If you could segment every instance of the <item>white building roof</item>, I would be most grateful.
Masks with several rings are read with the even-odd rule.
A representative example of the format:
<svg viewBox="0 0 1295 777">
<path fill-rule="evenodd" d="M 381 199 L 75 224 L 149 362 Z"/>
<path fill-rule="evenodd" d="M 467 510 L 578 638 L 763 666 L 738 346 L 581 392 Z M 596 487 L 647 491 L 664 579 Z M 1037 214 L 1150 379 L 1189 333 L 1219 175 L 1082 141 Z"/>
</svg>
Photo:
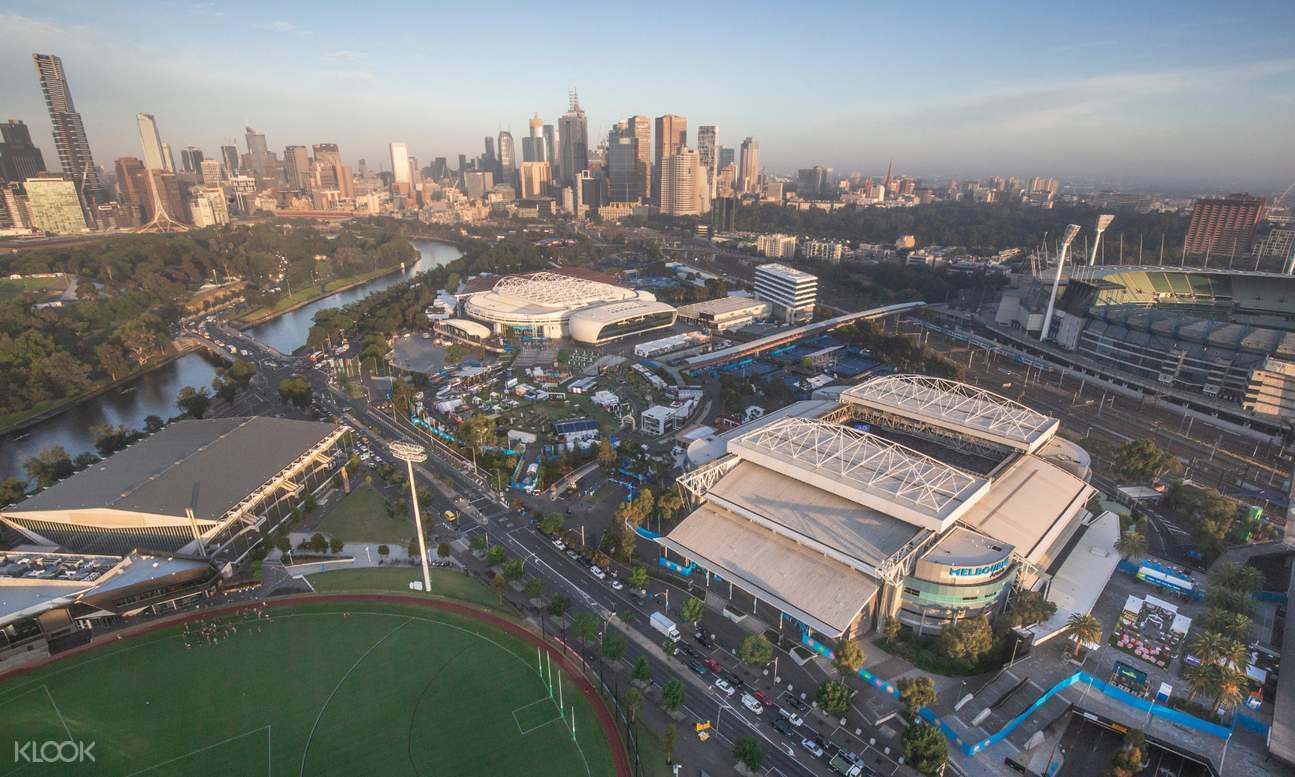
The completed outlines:
<svg viewBox="0 0 1295 777">
<path fill-rule="evenodd" d="M 817 277 L 807 272 L 779 263 L 769 263 L 756 267 L 757 271 L 761 271 L 772 274 L 780 275 L 794 281 L 816 281 Z"/>
<path fill-rule="evenodd" d="M 1044 415 L 1014 401 L 964 383 L 925 376 L 900 374 L 877 377 L 842 393 L 842 400 L 943 428 L 1018 450 L 1033 452 L 1046 443 L 1056 432 L 1059 420 Z"/>
<path fill-rule="evenodd" d="M 960 520 L 981 532 L 1001 541 L 1013 545 L 1020 556 L 1032 562 L 1037 562 L 1046 554 L 1077 512 L 1084 508 L 1093 490 L 1086 482 L 1055 465 L 1033 456 L 1020 456 L 996 477 L 990 490 L 963 513 Z"/>
<path fill-rule="evenodd" d="M 451 326 L 469 336 L 485 339 L 490 337 L 491 333 L 490 329 L 484 325 L 477 322 L 465 319 L 455 318 L 450 318 L 442 321 L 443 325 Z"/>
<path fill-rule="evenodd" d="M 729 440 L 728 452 L 776 471 L 792 474 L 804 483 L 923 528 L 940 531 L 956 520 L 990 487 L 988 481 L 889 440 L 852 428 L 815 419 L 788 417 Z"/>
</svg>

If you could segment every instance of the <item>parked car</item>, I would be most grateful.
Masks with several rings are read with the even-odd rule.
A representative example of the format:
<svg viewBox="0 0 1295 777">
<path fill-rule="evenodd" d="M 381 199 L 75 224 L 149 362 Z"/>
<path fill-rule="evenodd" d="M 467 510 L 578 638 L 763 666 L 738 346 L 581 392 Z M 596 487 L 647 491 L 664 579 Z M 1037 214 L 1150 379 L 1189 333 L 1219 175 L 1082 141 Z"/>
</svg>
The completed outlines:
<svg viewBox="0 0 1295 777">
<path fill-rule="evenodd" d="M 797 711 L 804 712 L 808 710 L 808 705 L 802 700 L 788 692 L 784 692 L 780 698 L 784 705 L 788 706 Z"/>
<path fill-rule="evenodd" d="M 704 647 L 708 649 L 713 648 L 713 644 L 700 630 L 694 635 L 697 642 Z"/>
<path fill-rule="evenodd" d="M 765 692 L 760 690 L 755 690 L 753 695 L 761 704 L 767 707 L 771 707 L 775 706 L 775 702 L 771 696 Z"/>
<path fill-rule="evenodd" d="M 779 716 L 774 718 L 772 725 L 778 732 L 788 737 L 795 737 L 797 733 L 793 725 L 784 717 Z"/>
<path fill-rule="evenodd" d="M 597 565 L 593 565 L 589 567 L 590 573 L 594 575 L 597 579 L 602 580 L 606 578 L 605 572 Z"/>
<path fill-rule="evenodd" d="M 704 676 L 707 672 L 706 667 L 694 661 L 688 663 L 688 666 L 691 671 L 700 676 Z"/>
<path fill-rule="evenodd" d="M 718 678 L 714 683 L 714 687 L 716 688 L 726 696 L 731 697 L 734 695 L 735 691 L 734 687 L 729 682 L 723 678 Z"/>
<path fill-rule="evenodd" d="M 723 668 L 721 664 L 713 658 L 706 658 L 703 663 L 712 671 L 718 674 L 723 672 Z"/>
<path fill-rule="evenodd" d="M 821 758 L 824 753 L 822 746 L 814 737 L 808 737 L 801 740 L 801 747 L 810 753 L 816 758 Z"/>
<path fill-rule="evenodd" d="M 624 587 L 623 583 L 616 579 L 613 579 L 610 584 L 612 589 L 618 591 L 622 590 Z"/>
<path fill-rule="evenodd" d="M 742 704 L 750 711 L 758 715 L 763 713 L 764 709 L 763 705 L 752 695 L 748 693 L 744 693 L 741 699 Z"/>
</svg>

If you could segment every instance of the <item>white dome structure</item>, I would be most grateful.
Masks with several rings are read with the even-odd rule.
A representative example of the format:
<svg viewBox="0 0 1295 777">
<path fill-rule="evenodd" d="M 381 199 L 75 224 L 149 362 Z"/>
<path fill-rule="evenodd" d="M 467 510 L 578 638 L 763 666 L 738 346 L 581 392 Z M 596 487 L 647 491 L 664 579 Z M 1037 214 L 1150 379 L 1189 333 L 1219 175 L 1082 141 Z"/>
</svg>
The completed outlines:
<svg viewBox="0 0 1295 777">
<path fill-rule="evenodd" d="M 497 335 L 516 333 L 535 338 L 554 339 L 572 335 L 571 319 L 576 312 L 590 312 L 598 307 L 623 304 L 660 306 L 643 312 L 654 315 L 653 321 L 659 320 L 668 309 L 669 321 L 659 326 L 670 326 L 674 320 L 674 309 L 657 301 L 652 294 L 597 281 L 549 272 L 541 272 L 528 275 L 508 276 L 498 280 L 490 291 L 472 296 L 466 301 L 464 309 L 469 317 L 486 325 Z M 581 325 L 581 331 L 596 337 L 611 321 L 600 321 L 596 317 Z M 625 310 L 625 315 L 632 317 L 634 308 Z M 621 336 L 634 333 L 626 330 Z"/>
</svg>

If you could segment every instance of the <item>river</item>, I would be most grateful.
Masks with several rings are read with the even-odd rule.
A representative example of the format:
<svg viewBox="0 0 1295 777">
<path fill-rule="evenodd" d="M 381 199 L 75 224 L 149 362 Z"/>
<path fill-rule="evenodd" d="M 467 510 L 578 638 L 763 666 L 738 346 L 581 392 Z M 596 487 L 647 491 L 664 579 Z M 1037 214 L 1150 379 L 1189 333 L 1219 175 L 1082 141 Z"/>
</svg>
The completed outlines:
<svg viewBox="0 0 1295 777">
<path fill-rule="evenodd" d="M 24 430 L 0 437 L 0 479 L 11 477 L 26 478 L 22 463 L 51 445 L 62 445 L 73 458 L 83 452 L 94 451 L 94 437 L 89 429 L 100 424 L 123 425 L 132 429 L 142 429 L 148 415 L 169 418 L 179 412 L 175 405 L 175 397 L 183 386 L 209 387 L 217 368 L 204 353 L 191 353 L 170 362 Z M 444 265 L 462 255 L 454 245 L 416 239 L 413 243 L 420 253 L 419 259 L 402 274 L 392 274 L 316 301 L 252 329 L 249 333 L 284 353 L 290 353 L 305 343 L 316 311 L 348 304 L 407 279 L 414 274 Z"/>
</svg>

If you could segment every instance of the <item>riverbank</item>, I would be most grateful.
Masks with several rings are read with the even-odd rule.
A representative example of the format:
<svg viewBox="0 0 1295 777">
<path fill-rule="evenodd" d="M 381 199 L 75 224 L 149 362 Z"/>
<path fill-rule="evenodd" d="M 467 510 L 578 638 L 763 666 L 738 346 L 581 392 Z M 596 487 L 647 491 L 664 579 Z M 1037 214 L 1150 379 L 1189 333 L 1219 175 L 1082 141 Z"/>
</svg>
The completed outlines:
<svg viewBox="0 0 1295 777">
<path fill-rule="evenodd" d="M 277 300 L 273 306 L 263 306 L 232 319 L 230 323 L 243 329 L 262 324 L 324 298 L 347 291 L 377 279 L 401 272 L 401 265 L 395 265 L 366 273 L 350 276 L 325 283 L 322 290 L 317 285 Z"/>
<path fill-rule="evenodd" d="M 93 399 L 190 354 L 203 350 L 210 352 L 205 346 L 189 338 L 176 341 L 172 344 L 187 343 L 178 346 L 162 358 L 148 363 L 118 379 L 99 384 L 86 391 L 74 396 L 41 404 L 27 411 L 0 416 L 0 436 L 20 431 L 46 421 L 72 409 L 81 403 Z"/>
</svg>

